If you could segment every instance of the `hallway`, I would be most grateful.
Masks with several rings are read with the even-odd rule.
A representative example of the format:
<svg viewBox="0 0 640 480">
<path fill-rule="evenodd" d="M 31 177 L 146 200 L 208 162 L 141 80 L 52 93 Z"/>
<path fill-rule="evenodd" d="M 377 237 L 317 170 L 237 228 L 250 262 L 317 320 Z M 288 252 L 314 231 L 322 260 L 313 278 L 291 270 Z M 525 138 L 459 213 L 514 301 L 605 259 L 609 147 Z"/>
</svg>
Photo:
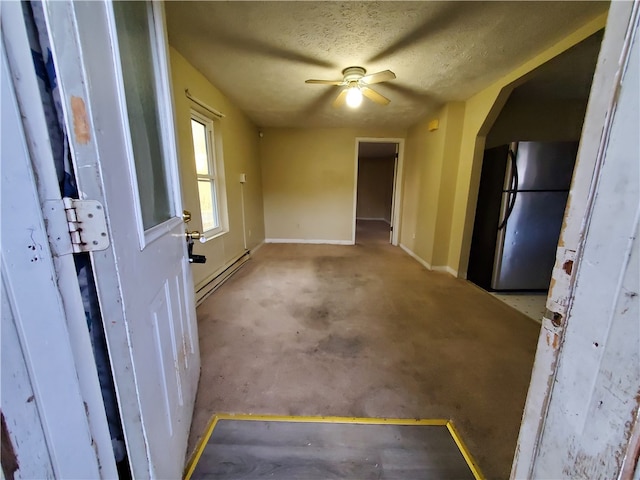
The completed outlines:
<svg viewBox="0 0 640 480">
<path fill-rule="evenodd" d="M 356 246 L 264 244 L 251 260 L 198 308 L 202 369 L 188 451 L 191 455 L 212 414 L 221 412 L 283 415 L 430 418 L 452 418 L 486 478 L 507 478 L 510 470 L 540 327 L 522 314 L 462 280 L 444 274 L 428 271 L 398 248 L 388 244 L 388 228 L 359 223 Z"/>
</svg>

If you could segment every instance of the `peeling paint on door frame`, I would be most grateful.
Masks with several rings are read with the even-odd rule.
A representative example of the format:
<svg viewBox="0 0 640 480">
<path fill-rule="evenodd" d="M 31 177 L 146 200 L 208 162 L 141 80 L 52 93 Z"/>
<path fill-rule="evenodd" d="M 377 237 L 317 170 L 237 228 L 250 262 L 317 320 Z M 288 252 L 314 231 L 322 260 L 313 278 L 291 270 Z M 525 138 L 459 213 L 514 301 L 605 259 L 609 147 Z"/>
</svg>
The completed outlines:
<svg viewBox="0 0 640 480">
<path fill-rule="evenodd" d="M 550 399 L 555 386 L 558 363 L 562 354 L 565 332 L 565 321 L 573 300 L 576 273 L 579 269 L 601 169 L 617 104 L 621 81 L 629 56 L 632 39 L 637 32 L 639 2 L 613 2 L 610 9 L 606 32 L 599 58 L 584 126 L 576 170 L 568 203 L 547 303 L 547 310 L 543 320 L 531 382 L 510 478 L 532 478 L 538 454 L 539 443 L 543 433 L 547 417 Z M 628 421 L 624 434 L 629 440 L 624 466 L 633 473 L 637 459 L 639 427 Z"/>
</svg>

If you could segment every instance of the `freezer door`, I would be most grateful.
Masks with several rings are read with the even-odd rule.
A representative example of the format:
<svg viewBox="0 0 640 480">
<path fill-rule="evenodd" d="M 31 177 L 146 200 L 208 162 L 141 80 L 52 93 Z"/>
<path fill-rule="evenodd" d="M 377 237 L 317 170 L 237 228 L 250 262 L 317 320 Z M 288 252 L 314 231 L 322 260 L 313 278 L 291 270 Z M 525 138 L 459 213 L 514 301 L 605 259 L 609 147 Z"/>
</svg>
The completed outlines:
<svg viewBox="0 0 640 480">
<path fill-rule="evenodd" d="M 517 146 L 518 190 L 569 190 L 578 148 L 578 142 L 519 142 Z"/>
<path fill-rule="evenodd" d="M 512 213 L 504 229 L 500 230 L 491 285 L 494 290 L 546 290 L 549 286 L 567 198 L 569 192 L 518 192 L 517 199 Z"/>
<path fill-rule="evenodd" d="M 486 150 L 484 155 L 476 209 L 467 275 L 467 279 L 486 289 L 490 288 L 491 283 L 497 234 L 497 227 L 500 223 L 501 199 L 507 161 L 508 145 Z"/>
</svg>

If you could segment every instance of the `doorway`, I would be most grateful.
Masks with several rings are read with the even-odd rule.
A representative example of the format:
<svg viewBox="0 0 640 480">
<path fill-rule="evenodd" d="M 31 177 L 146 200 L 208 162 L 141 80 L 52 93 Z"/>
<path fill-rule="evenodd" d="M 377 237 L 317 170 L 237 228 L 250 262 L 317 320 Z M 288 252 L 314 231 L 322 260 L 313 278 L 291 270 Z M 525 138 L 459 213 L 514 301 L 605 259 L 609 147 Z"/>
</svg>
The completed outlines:
<svg viewBox="0 0 640 480">
<path fill-rule="evenodd" d="M 389 243 L 397 245 L 397 220 L 399 216 L 398 208 L 399 188 L 398 183 L 401 160 L 401 140 L 395 139 L 356 139 L 356 166 L 354 204 L 354 243 L 365 238 L 378 242 Z"/>
<path fill-rule="evenodd" d="M 603 35 L 601 30 L 534 70 L 526 81 L 514 89 L 487 134 L 479 186 L 475 219 L 466 278 L 539 323 L 545 313 L 547 292 L 553 269 L 559 237 L 593 77 Z"/>
</svg>

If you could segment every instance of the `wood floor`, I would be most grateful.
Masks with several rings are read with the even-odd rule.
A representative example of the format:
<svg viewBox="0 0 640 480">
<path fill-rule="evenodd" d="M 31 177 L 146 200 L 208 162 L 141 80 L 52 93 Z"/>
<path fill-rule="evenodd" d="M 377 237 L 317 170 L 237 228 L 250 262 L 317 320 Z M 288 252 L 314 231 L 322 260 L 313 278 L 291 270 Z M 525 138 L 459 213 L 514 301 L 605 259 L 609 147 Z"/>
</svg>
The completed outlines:
<svg viewBox="0 0 640 480">
<path fill-rule="evenodd" d="M 191 480 L 213 479 L 221 480 L 260 479 L 266 478 L 282 480 L 376 479 L 395 480 L 420 479 L 443 480 L 474 480 L 474 475 L 457 446 L 446 425 L 412 425 L 302 422 L 222 419 L 218 420 L 191 476 Z"/>
<path fill-rule="evenodd" d="M 533 362 L 540 325 L 466 281 L 426 269 L 399 248 L 388 244 L 388 225 L 360 224 L 354 246 L 273 244 L 263 245 L 248 263 L 198 308 L 198 319 L 202 369 L 189 445 L 192 453 L 214 412 L 295 416 L 318 416 L 452 419 L 487 478 L 508 478 L 510 470 Z"/>
</svg>

